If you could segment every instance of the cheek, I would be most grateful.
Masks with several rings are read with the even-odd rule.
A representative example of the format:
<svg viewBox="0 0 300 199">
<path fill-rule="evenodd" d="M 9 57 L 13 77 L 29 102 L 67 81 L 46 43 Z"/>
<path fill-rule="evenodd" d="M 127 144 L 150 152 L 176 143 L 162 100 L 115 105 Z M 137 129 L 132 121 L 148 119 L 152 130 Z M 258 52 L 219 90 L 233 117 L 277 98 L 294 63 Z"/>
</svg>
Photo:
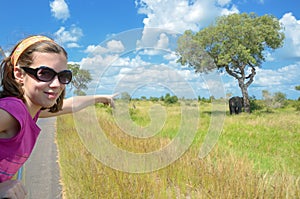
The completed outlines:
<svg viewBox="0 0 300 199">
<path fill-rule="evenodd" d="M 65 86 L 61 87 L 61 89 L 59 95 L 60 96 L 65 90 Z"/>
<path fill-rule="evenodd" d="M 22 85 L 24 91 L 28 92 L 33 93 L 43 92 L 48 86 L 46 83 L 42 82 L 38 82 L 31 78 L 26 78 L 28 79 L 23 79 L 25 80 L 23 86 Z"/>
<path fill-rule="evenodd" d="M 63 85 L 59 88 L 61 88 L 61 94 L 65 89 L 66 88 L 65 85 Z"/>
<path fill-rule="evenodd" d="M 27 87 L 31 87 L 38 90 L 41 90 L 47 87 L 47 84 L 44 82 L 38 82 L 32 79 L 28 81 Z"/>
<path fill-rule="evenodd" d="M 23 81 L 24 85 L 33 86 L 37 85 L 38 84 L 43 83 L 36 80 L 36 79 L 28 75 L 25 75 L 23 80 L 25 81 Z"/>
</svg>

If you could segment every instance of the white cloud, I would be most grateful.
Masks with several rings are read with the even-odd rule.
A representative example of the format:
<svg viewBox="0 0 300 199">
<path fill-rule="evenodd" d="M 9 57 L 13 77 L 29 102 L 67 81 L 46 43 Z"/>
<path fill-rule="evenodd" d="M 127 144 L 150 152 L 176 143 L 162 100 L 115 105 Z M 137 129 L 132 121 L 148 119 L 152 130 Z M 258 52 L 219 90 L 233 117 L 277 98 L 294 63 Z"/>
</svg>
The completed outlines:
<svg viewBox="0 0 300 199">
<path fill-rule="evenodd" d="M 152 0 L 136 0 L 135 2 L 139 13 L 145 14 L 146 16 L 143 22 L 144 26 L 143 36 L 140 42 L 141 46 L 150 46 L 154 47 L 159 39 L 159 33 L 158 29 L 160 29 L 160 34 L 163 30 L 181 33 L 188 29 L 194 31 L 198 31 L 202 28 L 205 27 L 215 20 L 215 18 L 222 15 L 226 15 L 234 13 L 239 13 L 238 7 L 229 0 L 197 0 L 193 1 L 183 0 L 166 0 L 162 1 Z M 283 59 L 290 58 L 300 58 L 300 21 L 295 18 L 292 13 L 287 13 L 279 20 L 285 28 L 284 32 L 286 37 L 283 47 L 278 49 L 274 53 L 266 55 L 267 61 L 275 61 L 274 57 Z M 257 3 L 264 4 L 264 0 L 259 0 Z M 153 28 L 157 28 L 157 32 L 153 29 Z"/>
<path fill-rule="evenodd" d="M 158 55 L 162 53 L 162 51 L 170 51 L 169 46 L 169 36 L 165 33 L 159 33 L 155 31 L 154 32 L 159 34 L 158 39 L 149 40 L 149 38 L 148 37 L 148 41 L 152 41 L 154 43 L 152 47 L 150 43 L 150 42 L 145 42 L 144 43 L 145 39 L 144 37 L 142 42 L 141 39 L 138 43 L 138 48 L 141 48 L 142 50 L 142 52 L 141 53 L 145 55 Z M 147 34 L 148 36 L 153 35 L 151 36 L 155 36 L 155 34 Z M 148 44 L 147 46 L 143 46 L 146 44 L 145 43 L 149 43 Z M 156 41 L 156 45 L 155 43 Z"/>
<path fill-rule="evenodd" d="M 169 40 L 168 36 L 164 33 L 161 33 L 158 41 L 157 44 L 156 48 L 163 49 L 164 49 L 168 48 Z"/>
<path fill-rule="evenodd" d="M 185 80 L 183 75 L 177 71 L 163 64 L 158 65 L 152 65 L 151 67 L 139 66 L 135 68 L 123 68 L 118 76 L 116 84 L 117 89 L 125 91 L 129 91 L 130 93 L 135 90 L 146 85 L 152 85 L 152 89 L 154 87 L 158 89 L 162 87 L 172 90 L 175 94 L 179 96 L 183 96 L 185 92 L 190 92 L 191 88 L 187 81 Z"/>
<path fill-rule="evenodd" d="M 69 30 L 68 30 L 64 27 L 60 27 L 60 29 L 56 32 L 54 33 L 55 39 L 57 42 L 63 45 L 66 44 L 68 48 L 69 47 L 79 47 L 79 44 L 77 44 L 78 40 L 83 36 L 83 34 L 82 30 L 74 25 L 73 24 Z"/>
<path fill-rule="evenodd" d="M 195 74 L 193 70 L 184 68 L 176 63 L 177 57 L 170 45 L 173 43 L 172 36 L 187 29 L 191 29 L 196 31 L 205 26 L 217 16 L 239 12 L 236 6 L 231 4 L 231 0 L 196 0 L 190 4 L 185 0 L 166 0 L 162 1 L 154 0 L 140 0 L 137 4 L 139 7 L 139 12 L 146 14 L 142 38 L 137 38 L 136 49 L 137 51 L 126 54 L 122 54 L 128 47 L 123 44 L 121 40 L 113 40 L 106 42 L 103 46 L 97 45 L 91 45 L 86 48 L 85 52 L 90 53 L 91 57 L 86 58 L 81 61 L 81 66 L 85 69 L 90 69 L 94 78 L 94 83 L 102 82 L 98 89 L 109 88 L 128 89 L 132 91 L 148 83 L 154 88 L 160 91 L 159 85 L 171 88 L 175 91 L 177 88 L 181 95 L 188 87 L 186 83 L 193 86 L 197 95 L 208 97 L 204 93 L 211 89 L 217 90 L 218 88 L 225 87 L 227 92 L 231 92 L 238 96 L 240 92 L 237 81 L 234 78 L 226 76 L 226 81 L 221 86 L 220 82 L 210 81 L 204 82 L 199 74 Z M 262 89 L 268 88 L 285 90 L 292 84 L 299 82 L 298 77 L 300 64 L 286 66 L 276 70 L 261 69 L 257 69 L 257 74 L 253 83 L 249 88 L 249 95 L 257 95 Z M 299 56 L 300 51 L 299 47 L 300 39 L 299 23 L 292 14 L 286 14 L 280 21 L 285 25 L 286 41 L 285 47 L 289 46 L 289 49 L 284 47 L 288 55 Z M 62 40 L 72 43 L 71 31 L 67 31 L 62 27 L 57 34 L 64 38 L 70 38 Z M 147 55 L 148 57 L 161 55 L 162 59 L 161 63 L 151 63 L 151 59 L 144 59 Z M 266 54 L 267 61 L 271 61 L 274 59 L 270 54 Z M 164 53 L 156 50 L 161 49 L 170 53 Z"/>
<path fill-rule="evenodd" d="M 248 91 L 250 96 L 254 95 L 259 98 L 261 98 L 261 94 L 262 90 L 267 90 L 271 92 L 282 92 L 293 98 L 297 95 L 297 91 L 293 88 L 297 85 L 299 85 L 300 62 L 294 64 L 290 64 L 277 69 L 271 69 L 257 68 L 256 70 L 257 74 L 254 78 L 254 82 L 249 86 Z M 226 73 L 224 73 L 223 77 L 224 81 L 224 85 L 227 93 L 231 93 L 241 96 L 241 92 L 238 85 L 238 81 L 231 76 Z"/>
<path fill-rule="evenodd" d="M 81 46 L 77 43 L 67 43 L 67 47 L 70 48 L 78 48 Z"/>
<path fill-rule="evenodd" d="M 121 41 L 112 40 L 108 42 L 107 43 L 107 48 L 108 48 L 110 52 L 119 53 L 123 52 L 125 49 Z"/>
<path fill-rule="evenodd" d="M 64 0 L 55 0 L 51 2 L 50 3 L 51 11 L 53 16 L 58 19 L 63 21 L 67 20 L 70 16 L 70 15 L 69 11 L 68 6 Z"/>
<path fill-rule="evenodd" d="M 255 78 L 255 80 L 253 84 L 258 86 L 265 87 L 275 87 L 287 85 L 292 84 L 294 84 L 299 81 L 300 67 L 300 63 L 296 63 L 296 64 L 289 65 L 278 69 L 277 70 L 263 69 L 257 69 L 257 74 Z"/>
<path fill-rule="evenodd" d="M 172 63 L 172 61 L 176 63 L 177 59 L 179 58 L 177 54 L 175 53 L 177 52 L 172 51 L 174 52 L 171 52 L 163 56 L 165 60 L 170 60 Z"/>
<path fill-rule="evenodd" d="M 152 48 L 160 48 L 169 49 L 169 46 L 166 45 L 170 43 L 168 36 L 170 35 L 181 34 L 186 30 L 197 31 L 213 22 L 217 16 L 239 12 L 235 6 L 231 4 L 231 0 L 197 0 L 193 1 L 183 0 L 165 0 L 161 1 L 153 0 L 136 0 L 135 2 L 139 13 L 147 15 L 146 16 L 143 21 L 144 25 L 144 29 L 142 34 L 142 38 L 138 41 L 137 46 L 143 48 L 151 47 Z M 157 54 L 157 52 L 148 50 L 148 54 Z"/>
<path fill-rule="evenodd" d="M 249 95 L 254 95 L 258 98 L 262 98 L 262 90 L 267 90 L 272 93 L 279 92 L 283 92 L 281 93 L 287 94 L 287 97 L 293 99 L 297 99 L 299 95 L 297 90 L 296 92 L 295 87 L 295 86 L 299 84 L 300 62 L 297 63 L 288 65 L 283 67 L 276 70 L 264 69 L 258 69 L 253 83 L 249 88 Z"/>
<path fill-rule="evenodd" d="M 198 31 L 202 27 L 204 27 L 211 23 L 215 18 L 225 12 L 229 13 L 233 12 L 237 12 L 236 7 L 232 6 L 230 0 L 196 0 L 192 2 L 185 0 L 166 0 L 162 1 L 152 0 L 136 0 L 135 2 L 138 8 L 138 12 L 147 16 L 143 22 L 146 28 L 159 28 L 183 33 L 185 30 L 190 29 L 194 31 Z"/>
<path fill-rule="evenodd" d="M 121 41 L 113 40 L 111 40 L 106 43 L 106 47 L 100 46 L 102 45 L 96 45 L 98 46 L 92 45 L 88 46 L 86 50 L 84 51 L 87 53 L 91 53 L 93 55 L 100 55 L 108 53 L 122 53 L 125 49 L 125 48 Z"/>
<path fill-rule="evenodd" d="M 152 64 L 145 61 L 138 55 L 136 55 L 136 56 L 132 58 L 126 57 L 118 57 L 120 58 L 116 60 L 113 65 L 115 66 L 119 66 L 123 67 L 124 66 L 132 68 L 137 68 L 139 66 L 146 66 Z"/>
<path fill-rule="evenodd" d="M 151 0 L 136 0 L 135 2 L 139 13 L 146 15 L 143 22 L 144 24 L 144 29 L 142 38 L 138 44 L 142 47 L 155 47 L 160 39 L 159 35 L 166 31 L 180 33 L 186 30 L 198 31 L 213 22 L 218 16 L 231 14 L 234 13 L 239 13 L 238 7 L 230 0 Z M 255 89 L 255 93 L 249 93 L 250 95 L 254 94 L 257 96 L 258 92 L 261 92 L 261 88 L 270 88 L 278 91 L 293 90 L 291 89 L 297 82 L 299 85 L 299 63 L 295 64 L 291 64 L 285 67 L 278 69 L 278 61 L 272 69 L 257 69 L 257 74 L 254 81 L 249 88 L 251 92 Z M 266 61 L 276 63 L 272 61 L 280 59 L 287 61 L 287 58 L 300 59 L 300 21 L 295 18 L 292 13 L 287 13 L 279 20 L 285 27 L 284 32 L 286 36 L 284 46 L 271 53 L 269 52 L 265 52 Z M 226 75 L 224 85 L 227 90 L 236 94 L 241 92 L 235 79 Z M 181 74 L 186 77 L 188 75 L 187 81 L 196 82 L 196 77 L 191 73 L 186 71 L 182 68 Z M 165 60 L 169 60 L 171 54 L 164 56 Z M 264 0 L 257 0 L 257 3 L 264 4 Z M 169 63 L 176 64 L 175 61 L 170 59 Z M 204 83 L 202 82 L 199 87 L 203 88 Z M 151 55 L 150 50 L 148 49 L 148 55 Z M 168 46 L 167 49 L 173 49 Z M 169 41 L 169 45 L 173 42 Z"/>
<path fill-rule="evenodd" d="M 284 27 L 285 39 L 283 48 L 277 50 L 280 57 L 285 58 L 300 58 L 300 21 L 295 18 L 292 13 L 286 13 L 280 20 Z"/>
<path fill-rule="evenodd" d="M 90 45 L 86 48 L 85 52 L 87 53 L 91 53 L 93 55 L 97 55 L 97 54 L 99 55 L 104 54 L 108 52 L 108 49 L 103 47 L 99 45 L 95 46 L 96 45 Z"/>
<path fill-rule="evenodd" d="M 222 83 L 217 79 L 207 78 L 205 83 L 204 78 L 205 74 L 200 75 L 195 73 L 191 68 L 182 68 L 182 66 L 174 61 L 178 58 L 173 54 L 168 57 L 170 62 L 164 63 L 159 63 L 155 64 L 150 61 L 148 62 L 144 60 L 140 55 L 135 55 L 137 56 L 132 58 L 126 57 L 118 57 L 106 70 L 101 78 L 102 82 L 106 84 L 101 86 L 107 87 L 111 86 L 118 90 L 113 91 L 116 92 L 125 92 L 133 93 L 138 90 L 146 96 L 159 96 L 163 90 L 166 92 L 171 92 L 177 96 L 194 97 L 198 95 L 206 96 L 210 93 L 218 97 L 222 96 L 221 88 L 223 88 Z"/>
<path fill-rule="evenodd" d="M 136 43 L 137 48 L 149 48 L 156 49 L 154 48 L 164 49 L 168 49 L 169 40 L 168 36 L 174 34 L 179 34 L 169 30 L 157 28 L 144 28 L 142 31 L 142 37 L 139 41 L 138 39 Z"/>
<path fill-rule="evenodd" d="M 270 51 L 266 51 L 265 50 L 264 55 L 266 61 L 270 61 L 270 62 L 275 60 L 275 59 L 272 54 L 273 53 L 268 52 Z"/>
<path fill-rule="evenodd" d="M 231 9 L 222 9 L 221 12 L 222 17 L 224 15 L 228 15 L 236 13 L 240 13 L 237 7 L 235 6 L 237 5 L 232 5 Z"/>
<path fill-rule="evenodd" d="M 94 70 L 98 73 L 92 73 L 97 76 L 100 70 L 100 73 L 108 67 L 110 67 L 112 63 L 113 63 L 120 57 L 117 55 L 109 55 L 103 56 L 99 55 L 95 55 L 95 56 L 84 58 L 81 60 L 81 64 L 80 64 L 83 69 Z"/>
<path fill-rule="evenodd" d="M 220 6 L 224 6 L 229 4 L 231 1 L 232 0 L 217 0 L 217 2 Z"/>
</svg>

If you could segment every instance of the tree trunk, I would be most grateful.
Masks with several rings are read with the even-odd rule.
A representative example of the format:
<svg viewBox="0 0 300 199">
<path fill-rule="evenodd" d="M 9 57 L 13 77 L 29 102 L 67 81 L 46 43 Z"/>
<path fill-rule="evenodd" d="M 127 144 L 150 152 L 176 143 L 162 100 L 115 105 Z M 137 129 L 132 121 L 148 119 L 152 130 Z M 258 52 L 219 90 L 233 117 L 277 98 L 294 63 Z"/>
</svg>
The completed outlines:
<svg viewBox="0 0 300 199">
<path fill-rule="evenodd" d="M 232 76 L 238 80 L 239 87 L 240 87 L 242 92 L 244 105 L 244 111 L 248 113 L 251 113 L 250 103 L 248 94 L 248 90 L 247 90 L 249 86 L 253 81 L 255 79 L 253 79 L 256 73 L 254 67 L 252 67 L 251 74 L 247 76 L 245 74 L 245 66 L 242 66 L 238 67 L 240 71 L 241 72 L 237 72 L 230 69 L 229 66 L 225 66 L 225 68 L 228 74 Z M 245 83 L 244 83 L 246 79 L 250 79 Z M 240 73 L 240 77 L 239 75 Z"/>
<path fill-rule="evenodd" d="M 239 84 L 239 86 L 241 89 L 243 97 L 244 107 L 244 111 L 247 113 L 251 113 L 250 104 L 248 93 L 247 86 L 243 83 L 241 84 Z"/>
</svg>

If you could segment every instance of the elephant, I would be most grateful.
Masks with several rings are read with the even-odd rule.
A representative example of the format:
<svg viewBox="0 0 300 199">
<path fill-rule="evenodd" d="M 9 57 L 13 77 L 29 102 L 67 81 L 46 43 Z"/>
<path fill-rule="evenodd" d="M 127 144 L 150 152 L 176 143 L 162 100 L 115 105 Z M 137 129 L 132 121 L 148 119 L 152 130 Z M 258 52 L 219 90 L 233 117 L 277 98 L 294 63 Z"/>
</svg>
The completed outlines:
<svg viewBox="0 0 300 199">
<path fill-rule="evenodd" d="M 242 109 L 244 105 L 244 102 L 243 97 L 242 97 L 234 96 L 236 97 L 231 97 L 229 100 L 229 107 L 231 116 L 233 114 L 238 114 L 242 112 Z"/>
</svg>

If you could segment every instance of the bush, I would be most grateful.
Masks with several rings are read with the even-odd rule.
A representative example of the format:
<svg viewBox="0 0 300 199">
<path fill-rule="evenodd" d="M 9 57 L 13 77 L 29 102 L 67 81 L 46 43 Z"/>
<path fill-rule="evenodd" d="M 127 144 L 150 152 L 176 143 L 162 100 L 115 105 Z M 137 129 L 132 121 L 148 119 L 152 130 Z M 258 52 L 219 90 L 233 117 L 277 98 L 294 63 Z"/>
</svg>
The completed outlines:
<svg viewBox="0 0 300 199">
<path fill-rule="evenodd" d="M 267 107 L 267 110 L 279 108 L 283 108 L 287 105 L 286 98 L 286 94 L 285 94 L 281 92 L 277 92 L 272 95 L 269 91 L 265 90 L 262 91 L 263 98 L 265 102 L 265 106 Z"/>
<path fill-rule="evenodd" d="M 250 110 L 253 111 L 259 110 L 263 109 L 263 105 L 260 104 L 258 100 L 257 101 L 254 95 L 253 97 L 251 97 L 249 98 L 250 104 Z"/>
<path fill-rule="evenodd" d="M 298 100 L 297 102 L 296 100 L 293 106 L 294 108 L 295 106 L 296 111 L 300 111 L 300 101 Z"/>
<path fill-rule="evenodd" d="M 178 102 L 178 97 L 176 96 L 171 96 L 169 95 L 171 94 L 167 93 L 164 99 L 164 102 L 167 104 L 174 104 Z"/>
</svg>

